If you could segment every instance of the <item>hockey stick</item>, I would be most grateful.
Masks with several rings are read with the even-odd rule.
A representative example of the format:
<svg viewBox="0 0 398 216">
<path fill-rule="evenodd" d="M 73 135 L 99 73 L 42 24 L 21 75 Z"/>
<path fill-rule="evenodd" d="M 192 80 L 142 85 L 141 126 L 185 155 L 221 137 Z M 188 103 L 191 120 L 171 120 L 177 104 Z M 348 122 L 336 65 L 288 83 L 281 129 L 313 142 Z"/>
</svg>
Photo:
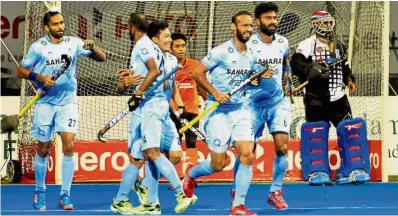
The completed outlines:
<svg viewBox="0 0 398 216">
<path fill-rule="evenodd" d="M 117 124 L 120 121 L 129 113 L 129 106 L 128 106 L 121 111 L 113 118 L 98 132 L 97 136 L 98 140 L 104 143 L 108 140 L 106 139 L 108 138 L 104 137 L 104 134 Z M 151 88 L 147 90 L 143 93 L 143 96 L 147 95 L 151 93 L 162 84 L 178 71 L 183 66 L 179 65 L 175 68 L 158 82 Z"/>
<path fill-rule="evenodd" d="M 18 116 L 20 118 L 24 116 L 26 112 L 30 109 L 33 104 L 37 102 L 42 95 L 45 94 L 46 90 L 46 88 L 42 88 L 44 89 L 39 89 L 35 96 L 31 99 L 28 103 L 20 112 Z M 66 54 L 62 54 L 64 55 L 61 55 L 61 59 L 65 61 L 65 62 L 61 68 L 61 70 L 60 70 L 51 77 L 52 80 L 55 81 L 62 75 L 65 73 L 70 66 L 71 64 L 71 58 L 69 58 Z"/>
<path fill-rule="evenodd" d="M 190 130 L 196 135 L 198 139 L 203 140 L 207 139 L 206 138 L 204 134 L 200 132 L 197 128 L 193 127 L 190 127 L 189 130 Z M 181 122 L 183 127 L 188 124 L 190 123 L 185 119 L 182 119 Z"/>
<path fill-rule="evenodd" d="M 338 64 L 342 63 L 343 62 L 347 59 L 348 56 L 346 55 L 338 61 L 332 64 L 328 65 L 325 71 L 325 72 L 330 70 L 330 69 Z M 296 88 L 296 92 L 297 92 L 303 88 L 308 85 L 309 81 L 307 80 Z"/>
<path fill-rule="evenodd" d="M 291 104 L 294 104 L 295 102 L 294 98 L 292 92 L 293 94 L 292 87 L 293 86 L 294 86 L 292 78 L 290 72 L 288 76 L 289 93 Z"/>
<path fill-rule="evenodd" d="M 220 104 L 218 101 L 214 103 L 208 108 L 187 124 L 179 130 L 180 135 L 190 128 L 195 124 L 201 119 L 208 114 L 217 108 Z M 267 68 L 259 72 L 255 73 L 251 76 L 245 80 L 240 83 L 237 87 L 231 90 L 228 94 L 230 96 L 231 96 L 237 92 L 251 82 L 259 77 L 269 69 L 270 68 L 266 67 Z"/>
</svg>

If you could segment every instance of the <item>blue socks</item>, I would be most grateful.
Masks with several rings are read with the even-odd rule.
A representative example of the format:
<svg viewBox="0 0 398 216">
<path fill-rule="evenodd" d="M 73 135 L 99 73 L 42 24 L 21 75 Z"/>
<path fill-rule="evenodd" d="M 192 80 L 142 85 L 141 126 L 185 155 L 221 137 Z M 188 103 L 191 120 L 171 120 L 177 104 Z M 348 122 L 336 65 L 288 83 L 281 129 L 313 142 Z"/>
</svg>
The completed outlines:
<svg viewBox="0 0 398 216">
<path fill-rule="evenodd" d="M 116 197 L 116 201 L 119 202 L 124 201 L 122 200 L 127 200 L 130 198 L 128 197 L 132 187 L 135 183 L 139 174 L 139 169 L 135 166 L 130 163 L 129 163 L 128 167 L 124 170 L 122 176 L 122 180 L 120 184 L 119 190 Z"/>
<path fill-rule="evenodd" d="M 233 207 L 240 206 L 238 205 L 244 204 L 246 195 L 251 184 L 252 178 L 252 166 L 250 165 L 239 164 L 239 165 L 238 169 L 236 173 L 235 184 L 235 196 L 233 202 Z"/>
<path fill-rule="evenodd" d="M 211 168 L 211 164 L 210 160 L 204 160 L 199 163 L 199 164 L 192 168 L 189 172 L 189 176 L 195 179 L 199 177 L 204 176 L 210 175 L 214 173 L 213 169 Z"/>
<path fill-rule="evenodd" d="M 64 154 L 62 162 L 62 186 L 60 195 L 61 195 L 65 194 L 69 196 L 70 195 L 70 191 L 75 169 L 75 163 L 73 157 L 65 156 Z"/>
<path fill-rule="evenodd" d="M 154 162 L 157 168 L 160 172 L 170 183 L 175 189 L 175 192 L 178 193 L 182 192 L 182 190 L 180 180 L 173 164 L 162 154 L 160 154 L 160 155 Z"/>
<path fill-rule="evenodd" d="M 145 168 L 145 176 L 143 180 L 141 182 L 141 186 L 149 188 L 148 189 L 148 200 L 150 203 L 154 203 L 159 202 L 158 195 L 158 188 L 160 176 L 160 173 L 157 168 L 154 162 L 150 161 L 146 161 Z"/>
<path fill-rule="evenodd" d="M 236 183 L 236 176 L 240 163 L 240 156 L 238 155 L 235 160 L 234 168 L 233 172 L 234 176 L 232 185 L 232 189 L 235 190 L 236 186 L 235 181 Z"/>
<path fill-rule="evenodd" d="M 46 175 L 48 163 L 48 159 L 47 157 L 43 158 L 41 157 L 36 153 L 34 160 L 34 168 L 36 184 L 36 191 L 40 190 L 44 190 L 46 189 L 45 182 Z"/>
<path fill-rule="evenodd" d="M 280 191 L 282 187 L 283 179 L 285 175 L 287 168 L 288 163 L 287 158 L 286 156 L 279 156 L 277 154 L 274 160 L 273 171 L 273 181 L 270 190 L 270 192 L 273 192 Z"/>
</svg>

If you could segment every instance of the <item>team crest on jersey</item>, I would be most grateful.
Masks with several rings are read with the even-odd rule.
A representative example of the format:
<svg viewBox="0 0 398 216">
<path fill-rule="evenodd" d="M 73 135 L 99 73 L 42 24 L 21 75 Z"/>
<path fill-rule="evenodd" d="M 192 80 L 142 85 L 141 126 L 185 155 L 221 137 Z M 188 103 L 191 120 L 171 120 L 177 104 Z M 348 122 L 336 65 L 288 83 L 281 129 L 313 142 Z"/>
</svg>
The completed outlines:
<svg viewBox="0 0 398 216">
<path fill-rule="evenodd" d="M 258 40 L 253 40 L 253 44 L 258 44 Z"/>
<path fill-rule="evenodd" d="M 279 43 L 283 43 L 284 42 L 283 38 L 279 38 L 278 41 Z"/>
<path fill-rule="evenodd" d="M 67 42 L 71 41 L 69 40 L 71 39 L 67 37 L 64 41 Z"/>
<path fill-rule="evenodd" d="M 47 44 L 47 42 L 45 41 L 41 41 L 41 44 L 44 46 L 48 45 Z"/>
<path fill-rule="evenodd" d="M 234 51 L 232 47 L 229 47 L 228 49 L 229 53 L 233 53 L 233 51 Z"/>
<path fill-rule="evenodd" d="M 141 51 L 142 55 L 147 55 L 149 53 L 147 49 L 146 48 L 142 48 Z"/>
</svg>

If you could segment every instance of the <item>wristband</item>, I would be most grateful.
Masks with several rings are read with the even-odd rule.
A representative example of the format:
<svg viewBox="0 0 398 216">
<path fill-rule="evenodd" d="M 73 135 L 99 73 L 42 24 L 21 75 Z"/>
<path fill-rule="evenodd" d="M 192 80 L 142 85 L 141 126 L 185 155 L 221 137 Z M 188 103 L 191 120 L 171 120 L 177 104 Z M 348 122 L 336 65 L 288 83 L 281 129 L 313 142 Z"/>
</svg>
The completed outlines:
<svg viewBox="0 0 398 216">
<path fill-rule="evenodd" d="M 30 80 L 34 81 L 38 80 L 36 79 L 38 74 L 32 71 L 32 72 L 29 73 L 28 78 Z"/>
</svg>

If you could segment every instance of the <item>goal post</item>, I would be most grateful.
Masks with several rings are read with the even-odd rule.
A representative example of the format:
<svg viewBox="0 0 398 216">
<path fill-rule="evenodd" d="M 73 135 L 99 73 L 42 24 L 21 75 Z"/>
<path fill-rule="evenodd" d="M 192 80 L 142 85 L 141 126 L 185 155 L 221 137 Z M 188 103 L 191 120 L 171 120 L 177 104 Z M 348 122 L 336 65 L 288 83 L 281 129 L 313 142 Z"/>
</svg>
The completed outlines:
<svg viewBox="0 0 398 216">
<path fill-rule="evenodd" d="M 77 77 L 78 81 L 79 127 L 76 137 L 76 141 L 92 142 L 96 141 L 98 130 L 125 106 L 131 92 L 121 94 L 116 91 L 117 78 L 114 72 L 128 67 L 132 46 L 129 37 L 127 22 L 128 15 L 132 12 L 139 11 L 147 15 L 150 21 L 164 18 L 169 24 L 170 32 L 183 32 L 188 39 L 187 55 L 200 61 L 210 49 L 232 38 L 231 25 L 231 16 L 241 10 L 248 10 L 254 17 L 254 9 L 259 1 L 234 1 L 230 2 L 210 0 L 210 1 L 133 1 L 123 2 L 119 1 L 105 2 L 78 1 L 44 2 L 26 1 L 26 12 L 24 51 L 25 55 L 31 43 L 43 36 L 42 25 L 42 18 L 48 7 L 56 6 L 62 10 L 66 26 L 65 35 L 76 36 L 83 39 L 91 39 L 105 52 L 107 59 L 105 63 L 98 63 L 90 59 L 82 57 L 78 59 Z M 343 1 L 339 2 L 315 1 L 311 2 L 293 1 L 278 1 L 280 15 L 279 19 L 280 25 L 278 32 L 289 40 L 290 55 L 296 50 L 298 43 L 315 33 L 311 30 L 311 16 L 314 11 L 332 9 L 336 21 L 335 38 L 348 45 L 350 63 L 357 82 L 358 91 L 349 98 L 355 116 L 364 117 L 368 125 L 368 139 L 379 141 L 383 139 L 383 112 L 388 95 L 388 56 L 389 2 L 372 1 L 366 2 Z M 34 107 L 32 107 L 20 121 L 18 143 L 19 156 L 26 176 L 33 177 L 33 160 L 36 149 L 36 142 L 31 136 L 31 129 Z M 292 106 L 291 140 L 300 140 L 300 126 L 305 120 L 303 98 L 303 91 L 299 91 L 295 96 L 296 103 Z M 127 141 L 128 116 L 107 133 L 108 140 Z M 36 91 L 24 79 L 22 83 L 20 108 L 24 107 Z M 266 128 L 262 136 L 262 140 L 272 140 L 272 136 Z M 337 140 L 336 129 L 330 128 L 330 140 Z M 57 160 L 62 159 L 62 149 L 55 150 Z M 60 171 L 60 161 L 57 161 L 55 172 Z M 300 84 L 297 77 L 292 77 L 296 86 Z M 60 182 L 60 174 L 56 173 L 56 182 Z M 56 141 L 57 148 L 62 147 Z M 386 152 L 383 146 L 381 151 Z M 200 128 L 203 132 L 202 122 Z"/>
</svg>

